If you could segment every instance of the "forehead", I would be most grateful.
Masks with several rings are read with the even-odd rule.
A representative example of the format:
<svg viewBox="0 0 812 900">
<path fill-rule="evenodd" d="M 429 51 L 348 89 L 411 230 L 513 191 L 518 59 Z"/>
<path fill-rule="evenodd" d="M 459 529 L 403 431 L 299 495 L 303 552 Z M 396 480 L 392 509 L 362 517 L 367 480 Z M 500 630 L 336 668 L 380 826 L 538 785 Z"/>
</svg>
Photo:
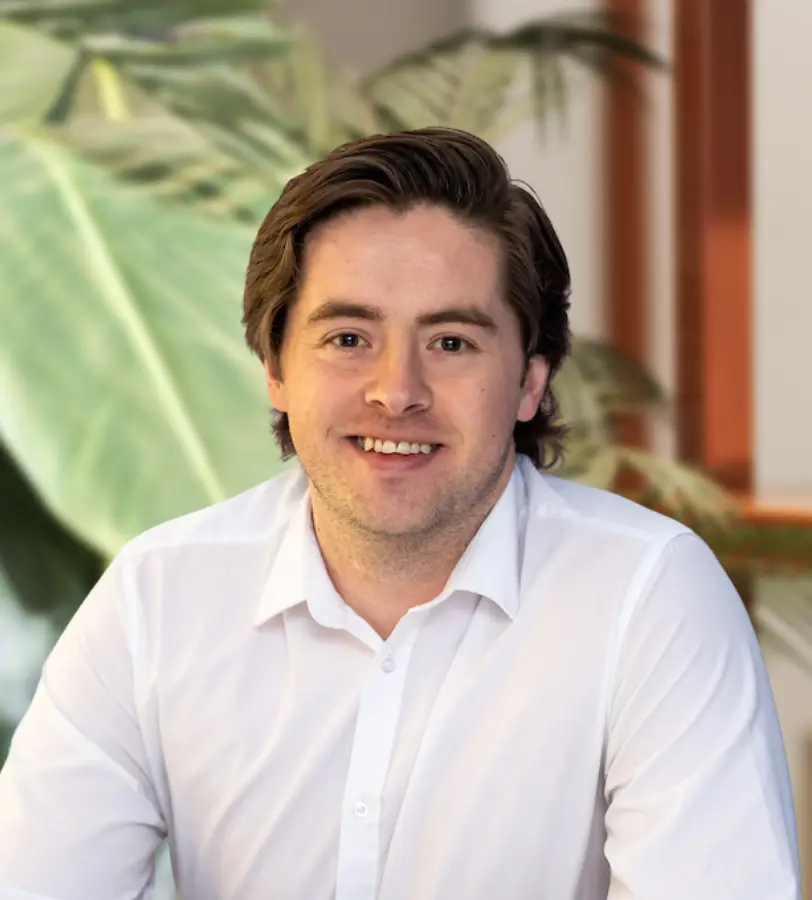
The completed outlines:
<svg viewBox="0 0 812 900">
<path fill-rule="evenodd" d="M 348 295 L 357 300 L 379 304 L 387 299 L 402 300 L 409 298 L 412 303 L 464 300 L 469 303 L 498 304 L 502 297 L 502 250 L 498 238 L 483 227 L 464 222 L 445 209 L 435 206 L 418 206 L 405 211 L 396 211 L 383 206 L 373 206 L 344 213 L 318 226 L 307 236 L 303 261 L 303 275 L 300 298 L 305 305 L 322 300 L 325 292 Z"/>
</svg>

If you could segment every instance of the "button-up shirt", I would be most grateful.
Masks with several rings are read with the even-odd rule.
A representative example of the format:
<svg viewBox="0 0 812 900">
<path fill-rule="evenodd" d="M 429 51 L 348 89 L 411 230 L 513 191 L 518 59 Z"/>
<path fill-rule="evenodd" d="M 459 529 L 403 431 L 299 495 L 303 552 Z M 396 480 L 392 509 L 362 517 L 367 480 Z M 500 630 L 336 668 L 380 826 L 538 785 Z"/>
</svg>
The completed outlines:
<svg viewBox="0 0 812 900">
<path fill-rule="evenodd" d="M 340 598 L 329 579 L 313 532 L 307 479 L 298 467 L 233 499 L 150 530 L 124 547 L 79 610 L 48 659 L 31 707 L 17 730 L 0 782 L 0 899 L 122 900 L 149 896 L 156 848 L 168 838 L 181 897 L 187 900 L 754 900 L 798 900 L 799 882 L 793 805 L 781 735 L 758 644 L 741 601 L 710 549 L 685 526 L 613 495 L 540 473 L 521 455 L 506 488 L 434 601 L 409 610 L 385 641 Z"/>
</svg>

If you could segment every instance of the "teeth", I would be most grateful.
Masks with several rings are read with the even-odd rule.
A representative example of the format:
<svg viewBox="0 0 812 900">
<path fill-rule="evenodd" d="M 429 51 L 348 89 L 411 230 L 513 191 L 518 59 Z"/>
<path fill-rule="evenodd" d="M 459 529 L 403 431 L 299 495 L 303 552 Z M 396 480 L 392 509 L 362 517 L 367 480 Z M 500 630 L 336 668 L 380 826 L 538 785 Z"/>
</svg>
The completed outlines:
<svg viewBox="0 0 812 900">
<path fill-rule="evenodd" d="M 433 445 L 414 442 L 401 441 L 397 443 L 390 440 L 384 441 L 374 439 L 369 437 L 358 437 L 357 442 L 359 447 L 368 452 L 373 451 L 387 455 L 394 454 L 410 455 L 419 453 L 430 454 L 435 449 Z"/>
</svg>

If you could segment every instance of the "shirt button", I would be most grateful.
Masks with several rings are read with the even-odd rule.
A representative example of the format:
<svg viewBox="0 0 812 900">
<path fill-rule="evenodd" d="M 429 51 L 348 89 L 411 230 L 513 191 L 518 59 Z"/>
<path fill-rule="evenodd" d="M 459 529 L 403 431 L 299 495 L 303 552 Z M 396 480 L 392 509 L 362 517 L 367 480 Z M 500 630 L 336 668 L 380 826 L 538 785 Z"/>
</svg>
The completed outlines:
<svg viewBox="0 0 812 900">
<path fill-rule="evenodd" d="M 383 661 L 381 665 L 382 670 L 387 673 L 391 673 L 395 669 L 396 665 L 394 660 L 391 656 L 387 656 Z"/>
<path fill-rule="evenodd" d="M 366 804 L 361 801 L 357 801 L 354 805 L 353 810 L 355 815 L 359 818 L 364 818 L 368 813 L 368 808 Z"/>
</svg>

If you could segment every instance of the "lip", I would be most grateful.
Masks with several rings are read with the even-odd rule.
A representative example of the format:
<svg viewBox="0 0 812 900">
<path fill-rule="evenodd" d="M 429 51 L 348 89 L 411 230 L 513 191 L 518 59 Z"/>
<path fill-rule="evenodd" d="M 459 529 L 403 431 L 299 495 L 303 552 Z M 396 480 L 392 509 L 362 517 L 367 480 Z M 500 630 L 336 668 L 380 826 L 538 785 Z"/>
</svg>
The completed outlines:
<svg viewBox="0 0 812 900">
<path fill-rule="evenodd" d="M 377 471 L 394 473 L 401 472 L 410 472 L 423 469 L 430 465 L 445 449 L 443 445 L 439 445 L 436 450 L 429 454 L 422 453 L 408 455 L 395 453 L 389 454 L 378 453 L 374 451 L 367 451 L 358 446 L 356 437 L 347 437 L 346 439 L 352 450 L 368 465 Z M 395 441 L 395 437 L 386 439 Z M 427 441 L 422 441 L 421 443 L 434 443 Z"/>
</svg>

